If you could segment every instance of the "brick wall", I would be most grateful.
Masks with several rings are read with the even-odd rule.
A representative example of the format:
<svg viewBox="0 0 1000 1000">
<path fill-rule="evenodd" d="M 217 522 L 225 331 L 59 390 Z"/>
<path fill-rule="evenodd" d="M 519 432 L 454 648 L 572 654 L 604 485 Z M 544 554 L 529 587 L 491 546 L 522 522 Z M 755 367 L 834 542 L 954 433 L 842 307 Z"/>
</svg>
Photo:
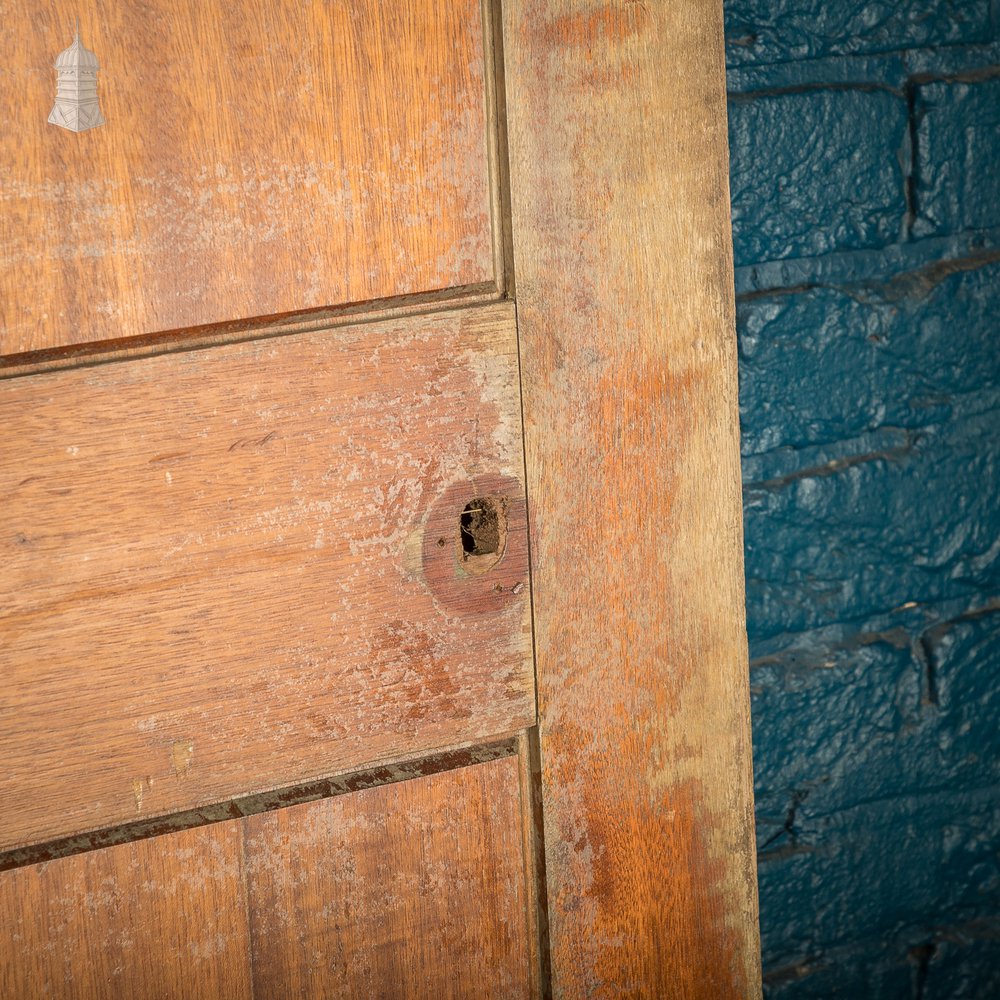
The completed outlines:
<svg viewBox="0 0 1000 1000">
<path fill-rule="evenodd" d="M 1000 998 L 1000 1 L 972 0 L 726 0 L 732 196 L 740 359 L 747 578 L 765 994 L 772 997 Z"/>
</svg>

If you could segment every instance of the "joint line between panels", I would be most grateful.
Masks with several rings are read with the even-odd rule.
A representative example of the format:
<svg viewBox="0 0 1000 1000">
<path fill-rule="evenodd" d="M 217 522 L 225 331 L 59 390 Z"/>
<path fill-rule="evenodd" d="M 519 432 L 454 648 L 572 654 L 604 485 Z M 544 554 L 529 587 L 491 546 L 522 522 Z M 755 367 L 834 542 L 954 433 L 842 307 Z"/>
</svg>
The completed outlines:
<svg viewBox="0 0 1000 1000">
<path fill-rule="evenodd" d="M 466 767 L 519 754 L 518 735 L 509 735 L 490 738 L 474 745 L 437 749 L 422 756 L 373 765 L 362 769 L 266 791 L 248 794 L 197 808 L 162 816 L 152 817 L 0 852 L 0 872 L 172 833 L 272 811 L 283 808 Z"/>
</svg>

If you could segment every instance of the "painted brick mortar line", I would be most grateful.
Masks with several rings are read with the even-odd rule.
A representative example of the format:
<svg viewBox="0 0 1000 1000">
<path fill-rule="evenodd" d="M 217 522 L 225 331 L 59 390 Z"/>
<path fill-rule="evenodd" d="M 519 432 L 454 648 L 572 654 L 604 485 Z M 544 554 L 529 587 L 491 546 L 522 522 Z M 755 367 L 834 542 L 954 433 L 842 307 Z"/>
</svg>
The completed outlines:
<svg viewBox="0 0 1000 1000">
<path fill-rule="evenodd" d="M 849 56 L 760 65 L 749 68 L 731 68 L 727 70 L 727 91 L 730 102 L 784 94 L 829 89 L 880 89 L 902 96 L 908 85 L 935 82 L 977 82 L 993 78 L 1000 74 L 1000 44 L 939 50 L 911 50 L 866 57 Z"/>
<path fill-rule="evenodd" d="M 763 265 L 750 265 L 741 269 L 743 280 L 737 279 L 737 302 L 748 302 L 778 295 L 792 295 L 821 289 L 839 290 L 851 295 L 852 288 L 861 298 L 863 289 L 888 298 L 899 297 L 898 289 L 911 285 L 904 294 L 920 297 L 949 275 L 986 266 L 1000 260 L 1000 229 L 987 238 L 981 234 L 978 242 L 994 244 L 987 247 L 976 248 L 948 239 L 943 249 L 930 239 L 912 241 L 916 245 L 910 259 L 898 258 L 901 268 L 882 267 L 888 274 L 875 274 L 867 278 L 861 278 L 859 272 L 870 274 L 876 269 L 870 251 L 848 251 L 841 255 L 823 255 L 828 260 L 836 256 L 846 265 L 842 267 L 843 280 L 807 281 L 792 285 L 782 283 L 781 266 L 787 274 L 790 267 L 803 268 L 809 264 L 822 263 L 824 258 L 818 258 L 768 262 Z M 775 265 L 772 272 L 765 272 L 773 284 L 764 284 L 761 278 L 762 268 Z M 847 264 L 853 258 L 860 266 L 855 270 Z M 877 256 L 884 258 L 889 254 L 880 251 Z"/>
</svg>

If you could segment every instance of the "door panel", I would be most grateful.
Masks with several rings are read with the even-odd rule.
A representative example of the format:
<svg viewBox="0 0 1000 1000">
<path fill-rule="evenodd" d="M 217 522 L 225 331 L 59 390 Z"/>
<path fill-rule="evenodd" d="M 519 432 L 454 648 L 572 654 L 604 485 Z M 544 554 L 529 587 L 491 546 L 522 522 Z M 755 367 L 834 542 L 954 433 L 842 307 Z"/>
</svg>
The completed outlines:
<svg viewBox="0 0 1000 1000">
<path fill-rule="evenodd" d="M 4 948 L 0 948 L 0 996 L 14 1000 L 53 998 L 81 1000 L 116 997 L 141 1000 L 249 997 L 251 980 L 249 919 L 245 894 L 242 833 L 238 822 L 182 832 L 0 873 L 0 911 L 3 915 Z"/>
<path fill-rule="evenodd" d="M 517 756 L 498 760 L 245 819 L 248 891 L 253 942 L 255 995 L 277 999 L 368 997 L 505 998 L 528 997 L 531 981 L 525 869 L 520 856 L 521 830 Z"/>
<path fill-rule="evenodd" d="M 494 281 L 483 23 L 479 3 L 466 0 L 373 0 L 234 3 L 229 0 L 150 0 L 144 3 L 0 0 L 0 100 L 5 122 L 0 135 L 0 354 L 33 351 L 277 314 Z M 47 123 L 56 93 L 55 59 L 72 41 L 77 16 L 82 43 L 98 57 L 97 89 L 105 124 L 77 133 Z"/>
<path fill-rule="evenodd" d="M 79 855 L 0 874 L 0 912 L 13 915 L 14 947 L 0 950 L 0 994 L 24 1000 L 40 997 L 200 998 L 390 998 L 527 997 L 531 986 L 526 880 L 519 849 L 522 838 L 518 758 L 510 757 L 253 816 Z"/>
<path fill-rule="evenodd" d="M 0 753 L 5 761 L 0 793 L 21 803 L 0 822 L 0 850 L 66 836 L 500 734 L 531 725 L 535 716 L 514 308 L 502 303 L 491 306 L 0 381 L 0 492 L 5 514 L 0 536 L 0 676 Z M 460 522 L 468 505 L 494 506 L 498 531 L 476 551 Z"/>
</svg>

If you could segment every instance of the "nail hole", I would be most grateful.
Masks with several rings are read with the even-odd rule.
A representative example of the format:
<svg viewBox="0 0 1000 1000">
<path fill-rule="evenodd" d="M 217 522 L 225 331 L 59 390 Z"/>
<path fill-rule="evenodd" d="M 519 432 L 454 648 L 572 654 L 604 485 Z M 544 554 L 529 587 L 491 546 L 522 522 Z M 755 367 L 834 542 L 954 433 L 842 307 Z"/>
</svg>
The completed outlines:
<svg viewBox="0 0 1000 1000">
<path fill-rule="evenodd" d="M 459 518 L 458 551 L 460 562 L 466 570 L 477 575 L 487 571 L 499 562 L 505 547 L 507 531 L 507 502 L 501 497 L 482 496 L 475 498 L 466 505 Z"/>
</svg>

